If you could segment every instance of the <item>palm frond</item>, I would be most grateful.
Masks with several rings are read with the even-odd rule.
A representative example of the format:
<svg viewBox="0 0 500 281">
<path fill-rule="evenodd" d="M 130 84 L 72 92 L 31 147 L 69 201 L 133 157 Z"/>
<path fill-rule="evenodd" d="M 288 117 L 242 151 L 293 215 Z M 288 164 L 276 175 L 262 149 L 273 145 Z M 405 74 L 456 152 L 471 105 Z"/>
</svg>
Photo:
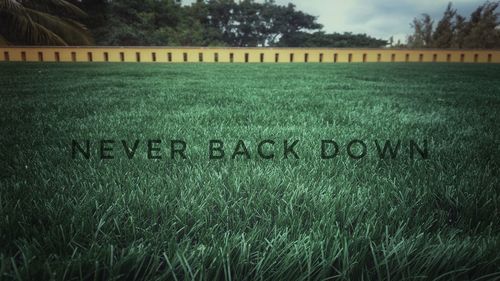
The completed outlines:
<svg viewBox="0 0 500 281">
<path fill-rule="evenodd" d="M 34 23 L 33 27 L 36 29 L 37 39 L 35 39 L 39 42 L 47 42 L 46 45 L 62 45 L 67 46 L 68 44 L 60 36 L 43 26 L 37 23 Z"/>
<path fill-rule="evenodd" d="M 14 43 L 52 45 L 88 45 L 93 43 L 92 36 L 85 26 L 70 18 L 73 15 L 82 16 L 86 16 L 85 12 L 67 1 L 61 0 L 0 0 L 0 13 L 2 17 L 0 21 L 4 28 L 0 29 L 2 38 Z M 63 13 L 66 17 L 57 16 L 50 13 L 54 10 L 63 10 L 67 13 Z"/>
<path fill-rule="evenodd" d="M 43 45 L 68 45 L 61 37 L 48 29 L 42 25 L 36 22 L 27 14 L 20 15 L 11 15 L 10 19 L 11 25 L 10 31 L 15 34 L 18 38 L 22 38 L 24 43 L 30 44 Z"/>
<path fill-rule="evenodd" d="M 23 5 L 26 7 L 32 8 L 43 11 L 48 12 L 52 10 L 57 9 L 64 11 L 78 17 L 86 17 L 87 15 L 85 12 L 75 5 L 67 1 L 63 0 L 26 0 L 28 1 L 23 1 Z"/>
<path fill-rule="evenodd" d="M 82 25 L 73 20 L 66 18 L 62 18 L 28 8 L 26 8 L 26 11 L 32 20 L 37 23 L 45 27 L 49 30 L 56 34 L 60 37 L 63 38 L 66 43 L 70 45 L 88 45 L 92 43 L 92 38 L 90 34 L 86 28 Z"/>
<path fill-rule="evenodd" d="M 3 46 L 10 45 L 10 42 L 7 40 L 0 34 L 0 46 Z"/>
<path fill-rule="evenodd" d="M 23 8 L 22 4 L 19 1 L 15 0 L 0 0 L 0 10 L 12 11 L 15 10 L 22 10 Z"/>
</svg>

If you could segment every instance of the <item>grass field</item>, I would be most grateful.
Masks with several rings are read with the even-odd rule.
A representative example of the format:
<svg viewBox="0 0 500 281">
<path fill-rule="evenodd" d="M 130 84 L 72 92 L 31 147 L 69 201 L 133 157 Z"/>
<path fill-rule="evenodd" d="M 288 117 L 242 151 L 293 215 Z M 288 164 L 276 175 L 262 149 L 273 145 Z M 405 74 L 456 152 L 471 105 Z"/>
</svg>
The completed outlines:
<svg viewBox="0 0 500 281">
<path fill-rule="evenodd" d="M 500 278 L 500 65 L 428 64 L 263 64 L 82 64 L 2 63 L 0 67 L 0 279 L 69 280 L 154 280 L 158 279 L 295 280 L 335 278 L 341 280 L 495 280 Z M 402 153 L 395 159 L 379 159 L 373 145 L 374 140 L 428 141 L 428 160 Z M 118 142 L 113 147 L 114 160 L 99 160 L 97 141 L 104 139 L 140 141 L 135 158 L 129 160 Z M 353 139 L 367 141 L 367 156 L 355 161 L 346 154 L 346 143 Z M 321 139 L 335 139 L 340 145 L 338 157 L 322 160 L 318 150 Z M 92 140 L 91 158 L 71 157 L 71 140 Z M 208 140 L 224 139 L 227 157 L 221 160 L 208 160 Z M 259 159 L 255 145 L 263 139 L 276 140 L 274 160 Z M 187 143 L 186 159 L 170 159 L 168 140 L 181 139 Z M 283 159 L 281 152 L 284 139 L 300 140 L 296 149 L 301 159 Z M 147 139 L 161 139 L 161 160 L 147 159 Z M 239 139 L 247 144 L 252 159 L 228 157 Z"/>
</svg>

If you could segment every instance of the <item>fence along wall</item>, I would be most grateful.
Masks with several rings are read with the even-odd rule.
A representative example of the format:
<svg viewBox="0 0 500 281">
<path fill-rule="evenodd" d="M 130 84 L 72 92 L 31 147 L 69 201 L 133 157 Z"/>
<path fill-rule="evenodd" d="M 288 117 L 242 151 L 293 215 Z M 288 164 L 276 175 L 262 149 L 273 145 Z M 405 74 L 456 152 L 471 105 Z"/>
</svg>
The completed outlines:
<svg viewBox="0 0 500 281">
<path fill-rule="evenodd" d="M 138 62 L 181 63 L 208 62 L 235 63 L 333 63 L 386 62 L 453 62 L 476 63 L 500 63 L 500 50 L 434 50 L 430 49 L 420 50 L 392 49 L 344 49 L 322 48 L 207 48 L 185 47 L 176 48 L 160 47 L 19 47 L 0 47 L 0 61 L 57 62 Z"/>
</svg>

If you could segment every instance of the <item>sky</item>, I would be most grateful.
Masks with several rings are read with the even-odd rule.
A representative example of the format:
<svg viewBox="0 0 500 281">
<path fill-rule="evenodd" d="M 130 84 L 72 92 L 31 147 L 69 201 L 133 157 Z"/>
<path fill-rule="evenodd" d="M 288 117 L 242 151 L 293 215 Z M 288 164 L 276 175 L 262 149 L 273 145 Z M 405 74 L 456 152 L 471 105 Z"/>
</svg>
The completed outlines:
<svg viewBox="0 0 500 281">
<path fill-rule="evenodd" d="M 411 32 L 410 24 L 413 19 L 423 13 L 428 13 L 434 18 L 436 22 L 441 18 L 449 0 L 275 0 L 277 4 L 284 5 L 291 3 L 295 4 L 297 9 L 317 17 L 317 22 L 323 25 L 323 30 L 327 32 L 342 32 L 365 33 L 372 36 L 383 39 L 389 39 L 392 35 L 396 41 L 400 40 L 405 43 L 407 37 Z M 473 10 L 485 2 L 485 0 L 454 0 L 453 3 L 454 8 L 457 9 L 459 14 L 468 17 Z M 185 0 L 184 3 L 192 1 Z"/>
</svg>

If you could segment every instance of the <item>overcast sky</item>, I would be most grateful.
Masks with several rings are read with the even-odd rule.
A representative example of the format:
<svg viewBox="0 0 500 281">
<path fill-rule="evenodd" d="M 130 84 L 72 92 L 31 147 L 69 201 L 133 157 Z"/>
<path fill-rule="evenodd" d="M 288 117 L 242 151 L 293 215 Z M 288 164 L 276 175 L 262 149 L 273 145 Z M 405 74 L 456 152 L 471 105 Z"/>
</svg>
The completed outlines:
<svg viewBox="0 0 500 281">
<path fill-rule="evenodd" d="M 341 32 L 350 31 L 356 33 L 365 33 L 369 35 L 383 39 L 388 39 L 391 35 L 405 43 L 407 34 L 411 33 L 410 23 L 414 17 L 418 16 L 423 13 L 429 13 L 437 22 L 441 17 L 443 12 L 448 4 L 449 0 L 276 0 L 276 4 L 285 5 L 291 3 L 295 4 L 298 9 L 305 12 L 318 17 L 318 22 L 323 24 L 325 32 Z M 473 10 L 486 1 L 484 0 L 457 0 L 451 2 L 461 15 L 468 17 Z M 185 4 L 193 1 L 183 0 Z"/>
</svg>

